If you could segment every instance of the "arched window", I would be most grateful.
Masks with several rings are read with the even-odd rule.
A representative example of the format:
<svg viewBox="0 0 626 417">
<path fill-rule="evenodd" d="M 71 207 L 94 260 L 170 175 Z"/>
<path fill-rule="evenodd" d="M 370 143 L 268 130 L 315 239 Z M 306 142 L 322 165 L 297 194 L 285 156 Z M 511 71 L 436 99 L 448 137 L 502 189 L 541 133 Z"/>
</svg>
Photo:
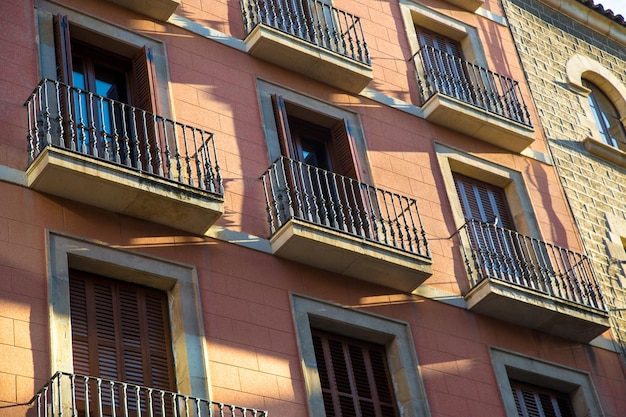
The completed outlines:
<svg viewBox="0 0 626 417">
<path fill-rule="evenodd" d="M 598 86 L 587 80 L 583 80 L 583 85 L 591 91 L 588 97 L 588 101 L 593 113 L 595 121 L 597 126 L 603 143 L 624 151 L 626 151 L 626 131 L 621 121 L 620 115 L 615 106 L 608 97 Z"/>
</svg>

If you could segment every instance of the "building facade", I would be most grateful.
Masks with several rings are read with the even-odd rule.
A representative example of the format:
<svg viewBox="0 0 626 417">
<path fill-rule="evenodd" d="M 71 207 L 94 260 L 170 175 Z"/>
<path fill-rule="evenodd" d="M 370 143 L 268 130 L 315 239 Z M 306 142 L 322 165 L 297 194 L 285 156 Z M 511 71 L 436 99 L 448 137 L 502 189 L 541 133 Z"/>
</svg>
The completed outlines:
<svg viewBox="0 0 626 417">
<path fill-rule="evenodd" d="M 603 268 L 601 255 L 586 244 L 603 233 L 577 219 L 583 205 L 570 196 L 577 179 L 564 176 L 561 162 L 571 147 L 556 148 L 544 102 L 537 99 L 531 49 L 518 53 L 514 43 L 525 27 L 521 6 L 489 0 L 307 1 L 257 0 L 6 0 L 1 21 L 0 133 L 0 415 L 5 416 L 397 416 L 620 416 L 626 409 L 624 373 L 616 285 L 608 282 L 618 264 Z M 605 186 L 616 198 L 611 219 L 620 217 L 618 192 L 625 186 L 617 180 Z M 619 72 L 623 61 L 599 53 L 592 57 Z M 611 229 L 605 240 L 617 243 L 621 229 Z"/>
<path fill-rule="evenodd" d="M 613 331 L 622 350 L 626 339 L 624 282 L 626 274 L 626 209 L 624 187 L 626 180 L 626 134 L 624 129 L 626 66 L 626 31 L 624 18 L 589 1 L 574 2 L 557 6 L 554 2 L 523 2 L 505 1 L 507 15 L 520 55 L 548 142 L 567 197 L 570 203 L 586 249 L 592 260 L 611 316 Z M 546 33 L 546 37 L 536 38 L 535 33 Z"/>
</svg>

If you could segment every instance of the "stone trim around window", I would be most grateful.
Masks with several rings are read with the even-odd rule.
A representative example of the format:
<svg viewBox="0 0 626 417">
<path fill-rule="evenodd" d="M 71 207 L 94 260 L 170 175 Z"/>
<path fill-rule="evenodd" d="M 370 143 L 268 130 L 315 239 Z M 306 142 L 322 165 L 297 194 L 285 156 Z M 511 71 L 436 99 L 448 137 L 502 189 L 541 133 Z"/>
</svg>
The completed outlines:
<svg viewBox="0 0 626 417">
<path fill-rule="evenodd" d="M 47 240 L 48 260 L 48 279 L 51 356 L 51 368 L 53 372 L 60 371 L 73 373 L 71 326 L 69 298 L 69 272 L 70 268 L 151 287 L 167 292 L 168 296 L 176 379 L 178 392 L 206 399 L 210 398 L 210 382 L 207 372 L 208 366 L 202 315 L 199 309 L 200 297 L 195 268 L 163 259 L 115 248 L 99 243 L 79 238 L 48 232 Z"/>
<path fill-rule="evenodd" d="M 359 161 L 360 177 L 364 182 L 371 184 L 371 177 L 369 171 L 369 164 L 367 156 L 367 147 L 360 118 L 358 114 L 296 91 L 273 84 L 258 78 L 257 83 L 257 92 L 260 105 L 262 123 L 267 144 L 270 163 L 276 161 L 281 155 L 280 142 L 271 97 L 274 94 L 282 96 L 284 100 L 300 111 L 303 119 L 317 119 L 322 124 L 332 119 L 337 120 L 344 119 L 349 127 L 349 132 L 355 146 L 355 158 Z"/>
<path fill-rule="evenodd" d="M 311 416 L 324 416 L 325 412 L 311 332 L 312 327 L 373 343 L 385 345 L 390 372 L 401 417 L 429 417 L 430 413 L 416 355 L 412 334 L 408 323 L 378 315 L 353 309 L 313 298 L 292 294 L 291 299 L 304 379 L 310 412 Z"/>
<path fill-rule="evenodd" d="M 454 182 L 453 173 L 461 174 L 499 187 L 504 189 L 507 202 L 514 220 L 517 232 L 537 238 L 541 238 L 540 230 L 534 212 L 532 203 L 524 182 L 523 175 L 519 172 L 464 152 L 440 143 L 436 142 L 435 148 L 446 190 L 447 195 L 450 202 L 455 224 L 458 228 L 464 224 L 465 220 Z"/>
<path fill-rule="evenodd" d="M 467 24 L 440 13 L 423 5 L 411 0 L 399 0 L 400 8 L 412 55 L 419 51 L 419 45 L 415 30 L 414 25 L 420 26 L 454 40 L 461 44 L 464 59 L 469 62 L 487 68 L 487 62 L 483 47 L 476 28 Z"/>
<path fill-rule="evenodd" d="M 490 347 L 490 352 L 493 368 L 503 401 L 507 417 L 518 417 L 517 411 L 510 380 L 513 379 L 552 390 L 569 394 L 576 415 L 599 417 L 604 415 L 591 376 L 588 372 L 535 358 L 495 347 Z"/>
<path fill-rule="evenodd" d="M 149 47 L 154 70 L 155 99 L 159 115 L 169 119 L 174 119 L 170 105 L 169 84 L 169 72 L 165 44 L 161 41 L 82 13 L 74 9 L 69 8 L 44 0 L 36 0 L 36 9 L 40 70 L 40 77 L 57 80 L 55 50 L 54 46 L 53 15 L 66 15 L 73 28 L 78 30 L 78 36 L 80 40 L 122 56 L 131 58 L 143 47 Z"/>
<path fill-rule="evenodd" d="M 626 126 L 626 86 L 608 69 L 598 62 L 590 58 L 576 54 L 569 58 L 565 67 L 567 83 L 571 90 L 580 97 L 584 114 L 583 125 L 590 130 L 591 135 L 583 140 L 584 147 L 592 154 L 626 168 L 626 152 L 603 144 L 594 117 L 593 112 L 588 103 L 588 98 L 591 91 L 583 85 L 583 80 L 589 80 L 604 92 L 615 106 L 621 117 L 622 124 Z M 598 143 L 588 143 L 594 141 Z"/>
</svg>

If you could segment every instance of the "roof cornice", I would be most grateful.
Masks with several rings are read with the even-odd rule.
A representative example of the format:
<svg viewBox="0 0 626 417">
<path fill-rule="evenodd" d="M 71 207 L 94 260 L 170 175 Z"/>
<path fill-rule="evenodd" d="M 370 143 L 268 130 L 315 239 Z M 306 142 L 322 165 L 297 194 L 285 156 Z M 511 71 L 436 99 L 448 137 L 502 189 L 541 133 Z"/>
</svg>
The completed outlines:
<svg viewBox="0 0 626 417">
<path fill-rule="evenodd" d="M 612 11 L 608 12 L 600 5 L 595 5 L 593 0 L 539 0 L 543 3 L 550 7 L 583 24 L 593 30 L 626 46 L 626 24 L 622 15 L 615 15 Z"/>
</svg>

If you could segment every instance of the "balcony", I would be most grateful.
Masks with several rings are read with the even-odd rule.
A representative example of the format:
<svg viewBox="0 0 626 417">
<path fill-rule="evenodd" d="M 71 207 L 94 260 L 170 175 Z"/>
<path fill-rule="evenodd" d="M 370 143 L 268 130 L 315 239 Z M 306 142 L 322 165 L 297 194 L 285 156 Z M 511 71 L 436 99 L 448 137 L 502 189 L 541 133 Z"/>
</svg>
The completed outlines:
<svg viewBox="0 0 626 417">
<path fill-rule="evenodd" d="M 251 55 L 352 93 L 359 93 L 374 78 L 367 45 L 362 30 L 360 18 L 331 6 L 323 0 L 241 0 L 242 13 L 246 34 L 245 42 Z"/>
<path fill-rule="evenodd" d="M 197 128 L 176 122 L 131 106 L 51 80 L 42 80 L 25 104 L 28 110 L 28 152 L 29 166 L 26 172 L 29 187 L 42 192 L 202 235 L 223 214 L 223 188 L 215 148 L 213 134 Z"/>
<path fill-rule="evenodd" d="M 529 146 L 534 140 L 534 131 L 527 107 L 522 97 L 518 82 L 452 55 L 425 45 L 413 56 L 422 109 L 427 120 L 514 152 L 520 152 Z"/>
<path fill-rule="evenodd" d="M 469 220 L 459 231 L 463 259 L 469 276 L 470 290 L 465 296 L 470 310 L 499 319 L 576 341 L 586 343 L 598 336 L 609 328 L 608 313 L 588 258 L 582 254 L 484 222 Z"/>
<path fill-rule="evenodd" d="M 432 263 L 427 241 L 415 200 L 371 186 L 343 176 L 283 157 L 276 161 L 261 178 L 264 186 L 271 237 L 270 241 L 273 253 L 281 257 L 378 284 L 404 292 L 411 292 L 432 274 Z"/>
<path fill-rule="evenodd" d="M 268 417 L 267 411 L 221 403 L 127 383 L 61 372 L 57 372 L 39 391 L 29 402 L 36 410 L 36 416 L 73 417 L 77 416 L 98 417 L 112 416 L 127 417 L 131 416 L 170 417 L 182 416 L 207 417 Z"/>
</svg>

